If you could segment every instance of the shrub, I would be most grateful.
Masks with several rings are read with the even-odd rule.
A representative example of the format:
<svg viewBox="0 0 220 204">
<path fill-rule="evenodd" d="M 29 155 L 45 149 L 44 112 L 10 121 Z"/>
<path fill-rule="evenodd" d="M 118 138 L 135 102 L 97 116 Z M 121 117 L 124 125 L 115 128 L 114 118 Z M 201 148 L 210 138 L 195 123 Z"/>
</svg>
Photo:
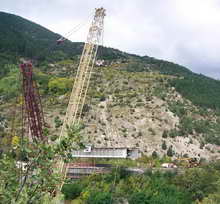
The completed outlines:
<svg viewBox="0 0 220 204">
<path fill-rule="evenodd" d="M 180 116 L 180 118 L 186 114 L 186 111 L 184 107 L 184 103 L 183 105 L 181 102 L 174 102 L 170 104 L 169 103 L 169 108 L 171 112 L 175 113 L 179 118 Z"/>
<path fill-rule="evenodd" d="M 162 135 L 163 138 L 167 138 L 168 136 L 168 131 L 166 130 L 165 129 Z"/>
<path fill-rule="evenodd" d="M 139 72 L 146 71 L 147 70 L 142 63 L 138 62 L 131 62 L 133 63 L 129 63 L 126 68 L 126 71 L 131 72 Z"/>
<path fill-rule="evenodd" d="M 100 192 L 95 191 L 91 192 L 88 198 L 85 203 L 86 204 L 107 204 L 111 203 L 112 199 L 111 197 L 111 193 L 109 192 Z"/>
<path fill-rule="evenodd" d="M 142 132 L 140 132 L 142 131 L 138 132 L 138 137 L 142 136 Z"/>
<path fill-rule="evenodd" d="M 194 124 L 195 131 L 198 133 L 206 133 L 211 124 L 210 125 L 209 121 L 201 120 L 197 120 L 199 121 L 195 121 Z"/>
<path fill-rule="evenodd" d="M 154 151 L 152 152 L 152 156 L 154 159 L 158 158 L 158 155 L 156 151 Z"/>
<path fill-rule="evenodd" d="M 163 141 L 162 145 L 162 149 L 165 150 L 167 149 L 166 141 Z"/>
<path fill-rule="evenodd" d="M 150 204 L 150 197 L 145 194 L 147 193 L 141 192 L 136 192 L 132 194 L 129 199 L 129 204 Z"/>
<path fill-rule="evenodd" d="M 170 146 L 167 151 L 167 156 L 172 157 L 174 154 L 174 150 L 173 152 L 172 146 Z"/>
<path fill-rule="evenodd" d="M 105 101 L 106 99 L 107 98 L 103 95 L 101 95 L 99 99 L 101 101 Z"/>
<path fill-rule="evenodd" d="M 68 91 L 70 91 L 72 86 L 72 80 L 71 80 L 67 78 L 54 78 L 50 80 L 48 84 L 48 87 L 51 92 L 57 94 L 57 95 L 61 95 L 67 92 Z"/>
<path fill-rule="evenodd" d="M 75 199 L 79 196 L 83 189 L 82 185 L 78 183 L 74 183 L 70 184 L 64 184 L 62 189 L 62 193 L 64 194 L 66 200 L 71 200 Z"/>
<path fill-rule="evenodd" d="M 18 95 L 20 90 L 21 85 L 21 81 L 19 79 L 19 71 L 18 69 L 16 70 L 11 70 L 11 71 L 8 75 L 1 79 L 0 80 L 0 95 L 5 97 L 5 99 L 9 99 L 14 97 Z"/>
<path fill-rule="evenodd" d="M 191 117 L 183 117 L 181 120 L 181 130 L 183 134 L 183 135 L 188 134 L 192 134 L 193 132 L 194 125 L 193 120 Z"/>
<path fill-rule="evenodd" d="M 54 120 L 55 124 L 55 128 L 59 128 L 63 123 L 59 117 L 60 116 L 56 116 Z"/>
<path fill-rule="evenodd" d="M 207 195 L 214 192 L 217 190 L 218 184 L 216 181 L 218 180 L 219 176 L 219 174 L 212 169 L 210 168 L 206 170 L 201 168 L 191 168 L 193 169 L 188 169 L 185 173 L 185 174 L 177 177 L 176 182 L 179 186 L 183 187 L 188 190 L 187 191 L 191 193 L 193 200 L 197 200 L 197 199 L 201 201 L 204 197 L 209 196 Z"/>
<path fill-rule="evenodd" d="M 170 130 L 169 135 L 169 137 L 174 138 L 177 136 L 178 136 L 179 132 L 175 129 L 171 129 L 173 130 Z"/>
</svg>

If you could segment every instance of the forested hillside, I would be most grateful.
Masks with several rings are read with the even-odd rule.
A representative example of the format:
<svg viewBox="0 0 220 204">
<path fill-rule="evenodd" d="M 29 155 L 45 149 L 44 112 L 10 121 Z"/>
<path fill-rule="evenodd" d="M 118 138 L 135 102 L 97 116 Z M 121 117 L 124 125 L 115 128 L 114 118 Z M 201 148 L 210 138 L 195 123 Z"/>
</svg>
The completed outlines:
<svg viewBox="0 0 220 204">
<path fill-rule="evenodd" d="M 192 73 L 193 74 L 186 75 L 181 79 L 176 79 L 171 81 L 171 85 L 175 87 L 177 91 L 181 93 L 182 95 L 190 100 L 195 104 L 201 106 L 205 108 L 211 108 L 219 112 L 220 108 L 220 82 L 219 80 L 215 80 L 209 77 L 200 74 L 200 75 Z"/>
<path fill-rule="evenodd" d="M 31 59 L 36 60 L 40 62 L 46 61 L 47 62 L 60 60 L 74 57 L 82 53 L 83 43 L 77 42 L 71 42 L 66 40 L 62 43 L 58 45 L 56 42 L 61 36 L 61 35 L 54 33 L 47 29 L 37 24 L 15 15 L 2 12 L 0 12 L 0 65 L 7 63 L 15 63 L 18 57 L 27 57 Z M 120 56 L 124 56 L 122 52 L 114 49 L 109 49 L 103 48 L 100 51 L 105 58 L 117 58 Z"/>
<path fill-rule="evenodd" d="M 171 86 L 175 87 L 178 92 L 191 101 L 196 105 L 201 106 L 205 108 L 210 108 L 214 109 L 219 113 L 220 105 L 220 81 L 211 78 L 203 75 L 194 73 L 185 67 L 171 62 L 156 59 L 148 56 L 140 57 L 136 56 L 135 63 L 130 63 L 126 68 L 127 71 L 132 72 L 157 71 L 162 74 L 175 76 L 175 78 L 169 81 Z"/>
<path fill-rule="evenodd" d="M 12 199 L 14 203 L 50 203 L 52 199 L 51 190 L 61 182 L 62 175 L 53 174 L 51 170 L 54 166 L 53 158 L 64 158 L 65 162 L 76 161 L 71 157 L 72 145 L 77 149 L 84 148 L 88 143 L 98 147 L 120 147 L 135 148 L 140 151 L 140 158 L 134 161 L 126 159 L 116 160 L 107 159 L 95 161 L 112 165 L 112 170 L 105 174 L 91 175 L 75 182 L 67 180 L 62 191 L 66 199 L 78 204 L 107 204 L 111 203 L 124 204 L 160 204 L 220 204 L 220 180 L 220 165 L 218 161 L 220 154 L 220 81 L 193 72 L 181 65 L 147 56 L 140 56 L 126 53 L 116 49 L 101 47 L 98 52 L 98 59 L 105 59 L 105 65 L 94 67 L 88 92 L 82 114 L 81 125 L 75 129 L 70 126 L 67 137 L 57 143 L 50 142 L 45 144 L 36 143 L 32 146 L 22 136 L 22 79 L 19 68 L 20 62 L 24 59 L 33 61 L 34 79 L 41 95 L 46 125 L 42 131 L 51 141 L 55 141 L 59 136 L 83 46 L 81 42 L 71 42 L 67 40 L 59 45 L 56 42 L 61 36 L 41 26 L 16 15 L 0 12 L 0 202 L 10 203 Z M 20 170 L 17 166 L 17 160 L 25 161 L 30 163 L 28 171 L 34 172 L 32 176 L 25 177 L 21 186 Z M 173 162 L 182 171 L 162 173 L 160 167 L 164 162 Z M 197 158 L 199 168 L 185 169 L 190 166 L 187 162 L 189 158 Z M 128 167 L 141 170 L 143 174 L 134 174 L 128 171 Z M 155 167 L 159 172 L 151 171 Z"/>
<path fill-rule="evenodd" d="M 42 95 L 47 98 L 48 93 L 52 98 L 51 94 L 60 95 L 70 91 L 71 87 L 71 80 L 69 79 L 76 70 L 79 61 L 79 57 L 83 47 L 83 43 L 74 43 L 67 40 L 61 45 L 56 45 L 56 40 L 60 38 L 60 35 L 52 32 L 41 26 L 16 15 L 0 12 L 1 21 L 0 26 L 0 87 L 1 99 L 6 100 L 10 100 L 19 95 L 20 91 L 17 79 L 19 71 L 17 67 L 20 58 L 24 57 L 32 60 L 37 68 L 36 77 L 40 86 Z M 144 56 L 143 57 L 127 53 L 114 49 L 100 47 L 98 54 L 98 58 L 105 59 L 109 68 L 102 70 L 104 74 L 99 82 L 106 84 L 109 80 L 113 79 L 110 86 L 108 86 L 109 90 L 104 90 L 101 85 L 99 91 L 96 86 L 97 93 L 91 97 L 97 98 L 97 94 L 105 98 L 117 91 L 116 96 L 118 98 L 122 89 L 134 89 L 136 96 L 149 82 L 153 91 L 148 92 L 153 96 L 161 97 L 168 102 L 165 96 L 169 91 L 171 87 L 175 87 L 175 90 L 195 105 L 205 108 L 212 108 L 217 116 L 219 114 L 220 104 L 220 82 L 205 76 L 193 73 L 188 69 L 180 65 L 170 62 L 156 59 L 152 57 Z M 185 105 L 178 102 L 171 110 L 181 113 Z M 135 80 L 139 80 L 144 76 L 149 77 L 153 77 L 150 83 L 149 79 L 144 79 L 146 84 L 135 84 Z M 208 141 L 219 144 L 219 139 L 214 136 L 210 136 L 205 138 Z M 186 111 L 178 115 L 184 118 L 187 114 Z M 115 87 L 119 80 L 118 90 L 114 90 L 111 86 Z M 213 129 L 214 125 L 209 125 L 210 129 Z M 125 95 L 123 100 L 130 95 Z M 127 83 L 125 78 L 129 76 Z M 152 76 L 147 73 L 154 73 Z M 206 138 L 213 138 L 213 141 Z M 107 81 L 104 81 L 105 77 L 107 77 Z M 176 131 L 175 135 L 178 135 L 178 131 Z M 139 100 L 145 101 L 145 98 Z M 121 85 L 120 81 L 124 81 Z M 118 71 L 113 71 L 115 69 Z"/>
<path fill-rule="evenodd" d="M 41 26 L 16 15 L 0 12 L 0 67 L 0 77 L 5 75 L 8 71 L 6 64 L 17 64 L 20 57 L 26 57 L 33 60 L 37 63 L 45 63 L 63 60 L 65 59 L 72 58 L 75 56 L 80 55 L 83 47 L 82 43 L 74 43 L 67 40 L 62 44 L 58 45 L 55 43 L 61 36 L 58 34 L 52 32 Z M 158 71 L 163 74 L 178 76 L 181 78 L 171 81 L 171 85 L 175 87 L 182 95 L 190 100 L 197 105 L 210 108 L 219 109 L 220 107 L 220 94 L 218 94 L 220 90 L 220 82 L 205 76 L 196 74 L 184 67 L 174 63 L 156 59 L 148 56 L 141 57 L 125 53 L 115 49 L 101 47 L 98 53 L 98 57 L 106 60 L 131 59 L 139 62 L 134 66 L 128 66 L 127 70 L 136 72 L 153 70 L 151 71 Z"/>
<path fill-rule="evenodd" d="M 0 14 L 1 21 L 0 24 L 1 33 L 0 31 L 0 49 L 3 59 L 4 55 L 2 54 L 9 55 L 14 57 L 19 56 L 42 60 L 42 58 L 49 57 L 49 53 L 51 46 L 54 46 L 57 51 L 56 44 L 56 40 L 60 38 L 61 36 L 52 32 L 45 28 L 39 25 L 25 19 L 21 17 L 6 13 L 2 12 Z M 70 53 L 76 54 L 80 54 L 80 44 L 78 43 L 73 44 L 69 42 L 65 42 L 63 45 L 59 46 L 59 51 L 57 57 L 64 55 L 69 55 L 70 58 Z"/>
</svg>

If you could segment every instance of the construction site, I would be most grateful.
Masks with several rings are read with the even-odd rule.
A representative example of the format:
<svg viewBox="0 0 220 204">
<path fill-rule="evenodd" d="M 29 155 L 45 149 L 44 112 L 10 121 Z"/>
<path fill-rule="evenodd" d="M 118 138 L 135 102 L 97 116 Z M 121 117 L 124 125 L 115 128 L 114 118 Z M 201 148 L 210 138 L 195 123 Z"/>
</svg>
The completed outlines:
<svg viewBox="0 0 220 204">
<path fill-rule="evenodd" d="M 185 80 L 184 76 L 168 74 L 161 69 L 166 65 L 165 60 L 156 65 L 154 58 L 142 57 L 127 54 L 113 49 L 111 56 L 117 55 L 114 59 L 104 54 L 109 48 L 105 48 L 103 44 L 106 10 L 101 7 L 96 9 L 91 18 L 86 40 L 79 46 L 82 52 L 70 59 L 66 58 L 56 62 L 50 60 L 39 65 L 36 57 L 19 57 L 20 63 L 18 72 L 20 86 L 18 93 L 9 104 L 0 101 L 6 115 L 11 115 L 9 128 L 4 124 L 4 119 L 0 118 L 0 125 L 4 126 L 8 133 L 5 147 L 1 151 L 2 158 L 8 159 L 1 163 L 6 176 L 2 176 L 2 189 L 7 189 L 8 183 L 16 183 L 18 190 L 13 191 L 14 202 L 17 203 L 22 196 L 27 194 L 28 199 L 27 203 L 37 203 L 36 200 L 47 196 L 52 199 L 59 197 L 63 192 L 65 196 L 65 202 L 95 204 L 96 196 L 100 196 L 100 203 L 119 204 L 141 203 L 141 199 L 151 199 L 151 203 L 158 204 L 159 200 L 153 202 L 156 193 L 160 192 L 165 202 L 166 198 L 173 190 L 176 200 L 169 203 L 179 203 L 178 192 L 187 200 L 180 204 L 192 203 L 191 201 L 198 203 L 206 196 L 198 193 L 188 198 L 187 189 L 191 179 L 184 180 L 185 176 L 192 176 L 194 180 L 197 174 L 202 177 L 206 178 L 206 172 L 213 172 L 213 181 L 218 174 L 218 165 L 209 168 L 209 163 L 218 161 L 220 151 L 216 135 L 218 130 L 217 123 L 219 119 L 212 110 L 207 109 L 208 114 L 199 107 L 183 97 L 175 86 L 174 80 Z M 62 46 L 69 43 L 69 38 L 81 29 L 85 22 L 76 26 L 65 35 L 55 40 L 41 52 L 41 56 L 60 54 Z M 10 168 L 15 169 L 16 181 L 7 182 L 7 176 L 3 167 L 7 162 L 11 157 L 16 161 Z M 143 189 L 149 189 L 149 198 L 144 194 L 138 194 Z M 0 188 L 0 204 L 3 198 Z M 9 153 L 9 157 L 4 156 L 4 151 Z M 150 189 L 151 184 L 158 190 Z M 211 131 L 204 130 L 206 125 Z M 42 66 L 45 73 L 38 68 Z M 43 86 L 46 80 L 47 86 Z M 210 120 L 210 124 L 204 120 Z M 167 63 L 171 68 L 172 64 Z M 6 203 L 8 198 L 4 198 Z M 109 202 L 104 202 L 105 198 Z"/>
<path fill-rule="evenodd" d="M 65 117 L 63 121 L 61 130 L 58 142 L 62 140 L 62 138 L 68 137 L 68 127 L 76 126 L 80 124 L 83 110 L 86 100 L 94 65 L 99 66 L 104 66 L 104 60 L 100 61 L 96 61 L 99 46 L 103 39 L 105 10 L 104 8 L 97 8 L 95 12 L 81 56 L 68 104 Z M 22 75 L 22 88 L 23 92 L 22 113 L 22 137 L 29 138 L 30 142 L 37 143 L 40 141 L 45 143 L 52 142 L 43 134 L 43 128 L 47 126 L 44 117 L 43 109 L 39 92 L 37 87 L 37 83 L 34 79 L 33 72 L 33 66 L 31 61 L 24 61 L 20 66 L 20 71 Z M 92 145 L 86 144 L 85 149 L 73 150 L 71 154 L 73 158 L 87 158 L 122 159 L 130 159 L 134 160 L 141 157 L 141 153 L 137 147 L 116 147 L 112 146 L 110 141 L 110 146 L 96 147 Z M 77 178 L 81 175 L 89 175 L 95 173 L 108 173 L 108 167 L 98 167 L 94 164 L 86 163 L 75 163 L 65 164 L 63 158 L 59 158 L 57 163 L 59 171 L 66 177 L 66 173 L 69 178 Z M 107 133 L 110 140 L 116 130 L 112 127 L 108 127 Z M 188 158 L 182 158 L 181 160 L 189 161 L 189 164 L 184 167 L 195 167 L 199 165 L 190 165 L 192 159 Z M 67 38 L 63 37 L 58 39 L 56 43 L 58 46 L 67 40 Z M 168 168 L 177 168 L 172 163 L 168 164 L 164 163 L 161 167 Z M 72 34 L 70 31 L 66 37 Z"/>
</svg>

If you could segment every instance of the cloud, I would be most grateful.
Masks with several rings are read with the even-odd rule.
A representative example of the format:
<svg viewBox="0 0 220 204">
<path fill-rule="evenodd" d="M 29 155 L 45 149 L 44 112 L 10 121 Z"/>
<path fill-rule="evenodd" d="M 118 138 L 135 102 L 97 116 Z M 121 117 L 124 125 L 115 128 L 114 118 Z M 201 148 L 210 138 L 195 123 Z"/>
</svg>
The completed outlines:
<svg viewBox="0 0 220 204">
<path fill-rule="evenodd" d="M 97 1 L 87 0 L 76 1 L 68 0 L 41 0 L 37 1 L 31 0 L 12 0 L 1 3 L 2 10 L 8 12 L 17 14 L 36 22 L 58 33 L 64 34 L 80 23 L 86 21 L 90 15 L 94 12 L 94 8 L 102 6 L 107 9 L 107 15 L 105 21 L 104 45 L 116 48 L 132 53 L 143 55 L 147 55 L 175 62 L 186 66 L 196 72 L 220 78 L 220 61 L 218 55 L 220 48 L 220 5 L 219 0 L 156 0 L 152 1 L 148 0 L 140 0 L 136 1 L 130 0 L 95 0 Z M 82 29 L 70 38 L 74 41 L 83 41 L 85 40 L 89 24 L 88 22 Z"/>
</svg>

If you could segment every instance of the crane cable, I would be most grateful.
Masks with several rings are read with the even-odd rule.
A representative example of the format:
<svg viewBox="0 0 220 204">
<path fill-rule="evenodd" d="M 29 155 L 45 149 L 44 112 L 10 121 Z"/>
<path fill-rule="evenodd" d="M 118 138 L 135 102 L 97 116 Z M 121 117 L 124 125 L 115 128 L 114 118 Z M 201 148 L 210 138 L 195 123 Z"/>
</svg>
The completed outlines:
<svg viewBox="0 0 220 204">
<path fill-rule="evenodd" d="M 60 36 L 62 37 L 58 39 L 57 42 L 62 42 L 66 40 L 72 35 L 78 31 L 83 27 L 88 24 L 91 18 L 92 15 L 93 17 L 93 13 L 91 13 L 87 18 L 87 19 L 84 23 L 84 21 L 79 23 L 79 24 L 74 27 L 69 31 L 62 36 Z"/>
<path fill-rule="evenodd" d="M 77 25 L 72 29 L 58 39 L 57 38 L 56 43 L 50 43 L 52 44 L 47 47 L 49 48 L 45 48 L 42 53 L 43 53 L 42 56 L 46 56 L 50 57 L 52 53 L 56 48 L 59 45 L 65 41 L 68 40 L 69 37 L 78 31 L 84 26 L 88 24 L 89 20 L 93 14 L 91 13 L 87 18 L 87 20 L 85 21 L 83 21 Z M 49 54 L 46 54 L 47 52 Z"/>
</svg>

